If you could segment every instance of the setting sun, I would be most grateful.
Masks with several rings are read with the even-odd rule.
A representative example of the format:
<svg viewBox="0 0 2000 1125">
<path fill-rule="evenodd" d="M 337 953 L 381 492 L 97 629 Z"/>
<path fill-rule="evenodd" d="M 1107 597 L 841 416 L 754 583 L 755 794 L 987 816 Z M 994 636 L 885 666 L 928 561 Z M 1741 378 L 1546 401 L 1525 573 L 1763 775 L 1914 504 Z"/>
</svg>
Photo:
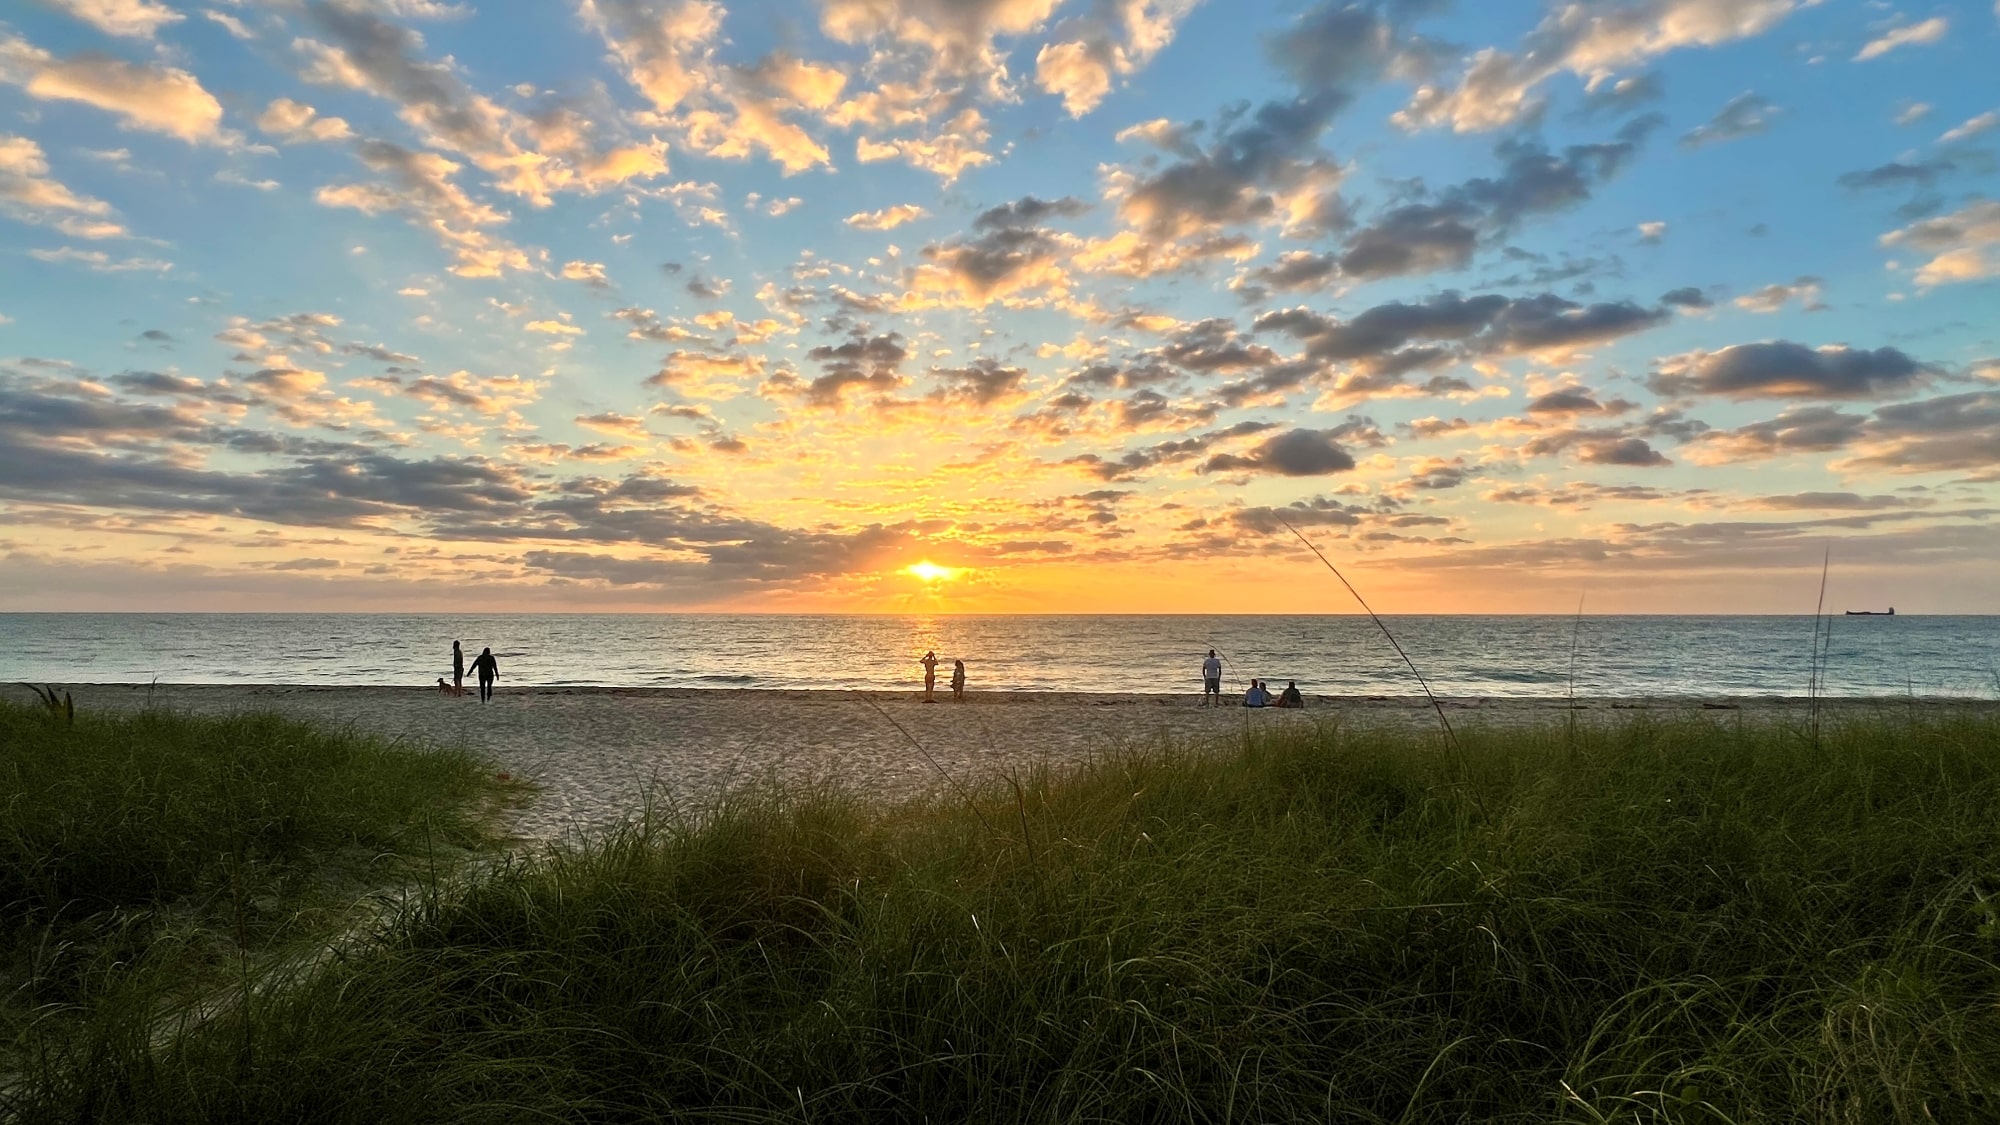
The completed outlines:
<svg viewBox="0 0 2000 1125">
<path fill-rule="evenodd" d="M 903 572 L 912 575 L 927 584 L 949 580 L 956 577 L 960 573 L 960 569 L 940 566 L 925 560 L 904 568 Z"/>
</svg>

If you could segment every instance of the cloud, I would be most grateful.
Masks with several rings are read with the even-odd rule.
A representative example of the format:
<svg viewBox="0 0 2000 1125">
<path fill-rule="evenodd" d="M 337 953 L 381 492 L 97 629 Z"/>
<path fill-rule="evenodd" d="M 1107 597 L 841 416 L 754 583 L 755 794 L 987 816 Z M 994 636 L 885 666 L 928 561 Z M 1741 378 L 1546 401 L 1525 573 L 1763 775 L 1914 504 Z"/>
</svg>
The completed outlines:
<svg viewBox="0 0 2000 1125">
<path fill-rule="evenodd" d="M 886 395 L 900 388 L 907 382 L 898 371 L 909 355 L 900 334 L 890 333 L 872 337 L 857 335 L 840 345 L 824 345 L 808 350 L 807 357 L 823 365 L 823 374 L 804 386 L 801 392 L 807 404 L 818 408 L 837 411 L 844 407 L 849 393 L 859 391 Z"/>
<path fill-rule="evenodd" d="M 517 375 L 481 376 L 462 370 L 446 376 L 426 375 L 410 378 L 391 374 L 371 379 L 367 386 L 420 401 L 435 409 L 464 408 L 486 416 L 499 416 L 539 400 L 541 389 L 534 381 Z"/>
<path fill-rule="evenodd" d="M 1971 203 L 1951 214 L 1923 220 L 1882 236 L 1880 240 L 1885 247 L 1907 247 L 1933 255 L 1913 276 L 1918 285 L 1928 287 L 2000 276 L 2000 201 L 1986 200 Z"/>
<path fill-rule="evenodd" d="M 1470 263 L 1482 240 L 1502 236 L 1528 217 L 1564 210 L 1589 200 L 1595 187 L 1616 175 L 1631 160 L 1658 118 L 1639 119 L 1622 129 L 1616 142 L 1568 146 L 1559 155 L 1529 141 L 1509 140 L 1496 148 L 1501 163 L 1499 175 L 1472 179 L 1440 191 L 1432 201 L 1406 203 L 1386 210 L 1348 236 L 1337 261 L 1342 277 L 1376 279 L 1461 269 Z"/>
<path fill-rule="evenodd" d="M 18 84 L 36 99 L 77 101 L 116 115 L 124 127 L 160 133 L 194 144 L 235 145 L 241 136 L 221 128 L 223 106 L 205 90 L 193 74 L 173 67 L 132 63 L 102 55 L 84 54 L 61 60 L 16 38 L 0 38 L 0 79 Z"/>
<path fill-rule="evenodd" d="M 102 251 L 64 247 L 55 249 L 34 249 L 29 251 L 29 255 L 43 262 L 58 263 L 70 262 L 82 265 L 95 272 L 117 273 L 124 272 L 167 272 L 173 268 L 173 263 L 162 259 L 146 258 L 114 258 Z"/>
<path fill-rule="evenodd" d="M 1217 454 L 1210 457 L 1200 466 L 1199 473 L 1242 472 L 1271 474 L 1292 477 L 1316 476 L 1349 471 L 1355 467 L 1354 458 L 1335 441 L 1336 431 L 1294 429 L 1267 439 L 1243 455 Z"/>
<path fill-rule="evenodd" d="M 603 263 L 572 260 L 563 265 L 560 276 L 567 280 L 577 281 L 592 289 L 608 290 L 611 286 Z"/>
<path fill-rule="evenodd" d="M 1854 56 L 1853 61 L 1869 61 L 1901 47 L 1932 44 L 1940 41 L 1949 30 L 1949 21 L 1941 17 L 1934 17 L 1913 25 L 1891 30 L 1869 42 Z"/>
<path fill-rule="evenodd" d="M 245 41 L 254 40 L 255 34 L 239 19 L 211 8 L 202 10 L 203 17 L 221 27 L 234 38 Z"/>
<path fill-rule="evenodd" d="M 1545 393 L 1530 401 L 1526 408 L 1526 413 L 1565 416 L 1580 414 L 1618 414 L 1634 409 L 1634 404 L 1621 399 L 1614 399 L 1608 404 L 1601 403 L 1587 387 L 1569 386 Z"/>
<path fill-rule="evenodd" d="M 1132 480 L 1158 467 L 1189 461 L 1200 456 L 1216 445 L 1276 429 L 1276 423 L 1247 420 L 1222 429 L 1159 443 L 1146 448 L 1127 451 L 1111 461 L 1091 452 L 1069 458 L 1062 463 L 1103 481 Z"/>
<path fill-rule="evenodd" d="M 566 322 L 555 320 L 538 320 L 528 322 L 523 326 L 526 331 L 542 334 L 566 336 L 576 336 L 584 334 L 584 329 Z"/>
<path fill-rule="evenodd" d="M 1909 389 L 1938 372 L 1932 365 L 1918 362 L 1893 346 L 1867 351 L 1840 345 L 1812 347 L 1783 340 L 1730 346 L 1713 352 L 1696 351 L 1663 359 L 1647 385 L 1661 395 L 1719 395 L 1738 399 L 1761 398 L 1802 398 L 1843 399 L 1877 397 Z"/>
<path fill-rule="evenodd" d="M 975 108 L 968 107 L 953 117 L 939 130 L 926 137 L 898 137 L 877 141 L 864 134 L 856 138 L 856 158 L 863 163 L 880 162 L 899 158 L 913 167 L 935 174 L 948 185 L 970 168 L 991 163 L 994 157 L 982 148 L 992 138 L 984 116 Z"/>
<path fill-rule="evenodd" d="M 605 127 L 623 121 L 606 103 L 601 112 L 578 112 L 560 106 L 529 117 L 513 112 L 469 87 L 450 58 L 437 62 L 424 57 L 425 40 L 418 32 L 383 19 L 368 6 L 340 0 L 310 0 L 305 12 L 325 40 L 300 37 L 291 44 L 304 60 L 303 77 L 312 82 L 367 92 L 397 106 L 397 115 L 431 146 L 458 153 L 507 191 L 525 197 L 538 206 L 548 206 L 553 192 L 568 190 L 593 192 L 628 181 L 665 175 L 664 142 L 632 142 L 621 136 L 599 137 Z"/>
<path fill-rule="evenodd" d="M 1322 287 L 1339 273 L 1339 259 L 1331 254 L 1320 254 L 1301 250 L 1284 253 L 1272 264 L 1247 271 L 1243 276 L 1246 281 L 1262 286 L 1283 291 L 1315 290 Z"/>
<path fill-rule="evenodd" d="M 335 141 L 349 139 L 353 134 L 349 124 L 340 117 L 320 117 L 314 107 L 286 98 L 272 100 L 257 120 L 258 127 L 264 132 L 294 143 L 309 141 Z"/>
<path fill-rule="evenodd" d="M 1977 391 L 1880 406 L 1870 414 L 1850 414 L 1826 407 L 1794 409 L 1771 420 L 1702 435 L 1689 450 L 1700 463 L 1715 465 L 1811 453 L 1845 452 L 1849 455 L 1827 465 L 1835 473 L 1889 472 L 1903 474 L 1971 471 L 1975 480 L 2000 480 L 2000 392 Z"/>
<path fill-rule="evenodd" d="M 1951 159 L 1935 158 L 1911 163 L 1895 161 L 1869 169 L 1845 173 L 1838 178 L 1839 185 L 1853 191 L 1909 185 L 1921 188 L 1930 188 L 1940 176 L 1956 170 L 1956 165 Z"/>
<path fill-rule="evenodd" d="M 977 407 L 991 407 L 1015 395 L 1027 377 L 1027 372 L 1024 368 L 1006 366 L 990 358 L 982 358 L 967 366 L 955 368 L 933 368 L 930 374 L 939 384 L 938 397 L 945 402 L 966 404 Z"/>
<path fill-rule="evenodd" d="M 1564 351 L 1609 341 L 1665 323 L 1672 315 L 1663 308 L 1648 309 L 1629 302 L 1608 302 L 1585 306 L 1550 294 L 1518 299 L 1489 294 L 1468 298 L 1450 290 L 1420 303 L 1391 302 L 1371 308 L 1345 321 L 1297 308 L 1264 313 L 1255 321 L 1256 330 L 1281 332 L 1303 342 L 1307 359 L 1352 365 L 1361 371 L 1394 375 L 1478 356 Z"/>
<path fill-rule="evenodd" d="M 1820 278 L 1805 276 L 1788 285 L 1775 283 L 1763 287 L 1751 293 L 1736 298 L 1733 303 L 1737 307 L 1753 313 L 1770 314 L 1780 312 L 1787 303 L 1797 302 L 1805 312 L 1823 311 L 1828 307 L 1821 301 L 1822 283 Z"/>
<path fill-rule="evenodd" d="M 1713 303 L 1700 289 L 1692 287 L 1684 287 L 1671 290 L 1660 297 L 1660 304 L 1671 307 L 1695 310 L 1711 308 Z"/>
<path fill-rule="evenodd" d="M 1071 117 L 1082 117 L 1096 107 L 1119 80 L 1141 70 L 1172 41 L 1177 24 L 1199 0 L 1097 0 L 1085 16 L 1065 21 L 1036 55 L 1036 82 L 1043 91 L 1059 96 Z"/>
<path fill-rule="evenodd" d="M 906 280 L 911 292 L 905 303 L 920 306 L 933 303 L 969 307 L 1024 299 L 1024 295 L 1039 288 L 1062 294 L 1069 287 L 1069 276 L 1058 261 L 1077 243 L 1073 237 L 1032 224 L 1032 219 L 1060 211 L 1059 206 L 1028 197 L 1016 203 L 987 211 L 973 223 L 978 235 L 925 246 L 921 252 L 923 263 L 909 270 Z"/>
<path fill-rule="evenodd" d="M 1965 140 L 2000 127 L 2000 110 L 1992 110 L 1975 116 L 1939 136 L 1940 143 L 1951 143 Z"/>
<path fill-rule="evenodd" d="M 0 212 L 23 222 L 53 227 L 75 237 L 94 238 L 126 237 L 127 229 L 112 218 L 113 212 L 108 203 L 77 193 L 49 175 L 50 167 L 41 148 L 30 138 L 0 133 Z"/>
<path fill-rule="evenodd" d="M 1879 471 L 1909 473 L 1975 471 L 1983 481 L 2000 481 L 2000 392 L 1982 391 L 1879 407 L 1866 427 L 1854 456 L 1829 466 L 1837 472 Z"/>
<path fill-rule="evenodd" d="M 625 72 L 627 79 L 662 113 L 671 112 L 706 85 L 705 60 L 721 30 L 722 6 L 703 0 L 579 0 L 578 9 L 586 25 L 598 31 Z"/>
<path fill-rule="evenodd" d="M 151 0 L 45 0 L 54 7 L 111 35 L 135 38 L 151 38 L 159 27 L 184 19 L 181 14 Z"/>
<path fill-rule="evenodd" d="M 1680 142 L 1683 147 L 1692 149 L 1715 143 L 1730 141 L 1764 132 L 1779 111 L 1769 100 L 1753 92 L 1746 92 L 1726 103 L 1709 122 L 1695 128 L 1683 136 Z"/>
<path fill-rule="evenodd" d="M 1619 71 L 1644 65 L 1650 59 L 1684 48 L 1711 47 L 1764 33 L 1811 0 L 1626 0 L 1620 3 L 1565 2 L 1553 5 L 1538 26 L 1527 35 L 1518 54 L 1487 47 L 1471 55 L 1455 88 L 1424 83 L 1392 120 L 1409 130 L 1448 126 L 1459 133 L 1494 131 L 1539 114 L 1544 106 L 1537 88 L 1560 72 L 1573 73 L 1595 89 L 1614 79 Z"/>
<path fill-rule="evenodd" d="M 929 212 L 921 206 L 914 204 L 900 204 L 874 211 L 859 212 L 848 216 L 844 221 L 847 225 L 861 229 L 881 231 L 891 230 L 896 227 L 928 216 Z"/>
<path fill-rule="evenodd" d="M 996 43 L 1003 36 L 1022 36 L 1040 28 L 1058 4 L 1058 0 L 822 0 L 821 29 L 833 40 L 850 44 L 888 41 L 924 62 L 921 69 L 932 85 L 945 78 L 971 80 L 991 95 L 1005 94 L 1007 77 L 1005 52 Z"/>
<path fill-rule="evenodd" d="M 513 244 L 482 229 L 507 222 L 507 215 L 473 199 L 452 180 L 461 165 L 434 153 L 415 152 L 381 140 L 365 140 L 357 143 L 354 151 L 363 164 L 384 177 L 375 183 L 322 186 L 314 199 L 323 206 L 353 208 L 370 215 L 392 212 L 403 213 L 414 225 L 430 230 L 453 256 L 452 273 L 465 277 L 498 277 L 507 269 L 523 271 L 533 269 L 527 254 Z"/>
</svg>

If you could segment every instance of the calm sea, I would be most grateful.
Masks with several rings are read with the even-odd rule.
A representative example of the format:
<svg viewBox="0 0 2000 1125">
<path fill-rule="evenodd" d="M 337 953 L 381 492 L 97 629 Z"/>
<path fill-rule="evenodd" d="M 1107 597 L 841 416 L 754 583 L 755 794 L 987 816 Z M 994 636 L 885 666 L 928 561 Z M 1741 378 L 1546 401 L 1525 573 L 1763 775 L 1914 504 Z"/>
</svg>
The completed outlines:
<svg viewBox="0 0 2000 1125">
<path fill-rule="evenodd" d="M 449 674 L 450 642 L 461 639 L 469 658 L 491 645 L 505 685 L 907 689 L 920 681 L 919 657 L 929 648 L 940 654 L 942 683 L 954 658 L 966 660 L 972 689 L 1158 692 L 1199 690 L 1199 660 L 1213 647 L 1227 660 L 1227 686 L 1240 689 L 1250 677 L 1296 682 L 1309 693 L 1415 694 L 1419 689 L 1393 649 L 1368 618 L 1348 616 L 926 616 L 107 614 L 0 614 L 0 681 L 139 683 L 254 683 L 423 686 Z M 1387 619 L 1396 637 L 1439 694 L 1474 696 L 1560 696 L 1573 687 L 1579 696 L 1804 695 L 1812 673 L 1811 617 L 1406 616 Z M 1836 696 L 1915 695 L 2000 696 L 2000 616 L 1831 617 L 1822 691 Z"/>
</svg>

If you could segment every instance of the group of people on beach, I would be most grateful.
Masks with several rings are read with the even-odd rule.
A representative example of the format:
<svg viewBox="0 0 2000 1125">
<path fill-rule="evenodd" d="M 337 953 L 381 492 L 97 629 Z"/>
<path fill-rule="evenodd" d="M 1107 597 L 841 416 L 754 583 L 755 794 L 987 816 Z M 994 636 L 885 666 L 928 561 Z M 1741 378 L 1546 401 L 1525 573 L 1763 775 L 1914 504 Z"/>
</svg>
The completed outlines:
<svg viewBox="0 0 2000 1125">
<path fill-rule="evenodd" d="M 924 669 L 924 703 L 935 703 L 936 668 L 939 661 L 934 651 L 927 651 L 919 661 Z M 955 702 L 963 703 L 966 680 L 966 671 L 963 659 L 955 659 L 949 685 Z"/>
<path fill-rule="evenodd" d="M 1241 703 L 1242 707 L 1253 708 L 1273 707 L 1292 709 L 1303 709 L 1303 697 L 1292 680 L 1282 691 L 1274 694 L 1263 680 L 1253 679 Z M 1221 684 L 1223 673 L 1223 664 L 1215 649 L 1210 649 L 1202 664 L 1203 692 L 1202 706 L 1221 706 Z"/>
<path fill-rule="evenodd" d="M 489 647 L 485 647 L 473 662 L 481 703 L 489 701 L 493 694 L 493 685 L 498 676 L 497 663 Z M 463 650 L 459 641 L 454 640 L 452 644 L 452 678 L 450 684 L 440 677 L 437 682 L 439 693 L 459 697 L 465 694 L 463 684 L 466 668 Z"/>
</svg>

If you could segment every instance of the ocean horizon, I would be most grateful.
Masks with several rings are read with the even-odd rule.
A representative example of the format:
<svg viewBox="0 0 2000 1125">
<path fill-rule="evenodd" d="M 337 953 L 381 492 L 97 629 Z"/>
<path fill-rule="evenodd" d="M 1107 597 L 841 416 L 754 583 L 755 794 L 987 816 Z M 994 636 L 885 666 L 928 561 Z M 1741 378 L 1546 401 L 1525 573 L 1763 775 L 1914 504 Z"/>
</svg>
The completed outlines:
<svg viewBox="0 0 2000 1125">
<path fill-rule="evenodd" d="M 936 651 L 943 683 L 954 659 L 965 659 L 972 691 L 1198 692 L 1200 661 L 1211 647 L 1225 660 L 1225 687 L 1238 692 L 1254 677 L 1319 695 L 1419 694 L 1423 687 L 1367 615 L 1165 614 L 1032 615 L 637 613 L 491 614 L 0 613 L 0 680 L 66 683 L 259 684 L 422 687 L 450 674 L 450 642 L 462 640 L 468 659 L 490 646 L 501 666 L 501 685 L 846 690 L 920 688 L 922 653 Z M 1382 618 L 1433 692 L 1450 696 L 1639 698 L 1661 696 L 1881 696 L 2000 698 L 2000 617 L 1965 615 L 1395 615 Z M 1822 649 L 1814 656 L 1815 621 Z"/>
</svg>

